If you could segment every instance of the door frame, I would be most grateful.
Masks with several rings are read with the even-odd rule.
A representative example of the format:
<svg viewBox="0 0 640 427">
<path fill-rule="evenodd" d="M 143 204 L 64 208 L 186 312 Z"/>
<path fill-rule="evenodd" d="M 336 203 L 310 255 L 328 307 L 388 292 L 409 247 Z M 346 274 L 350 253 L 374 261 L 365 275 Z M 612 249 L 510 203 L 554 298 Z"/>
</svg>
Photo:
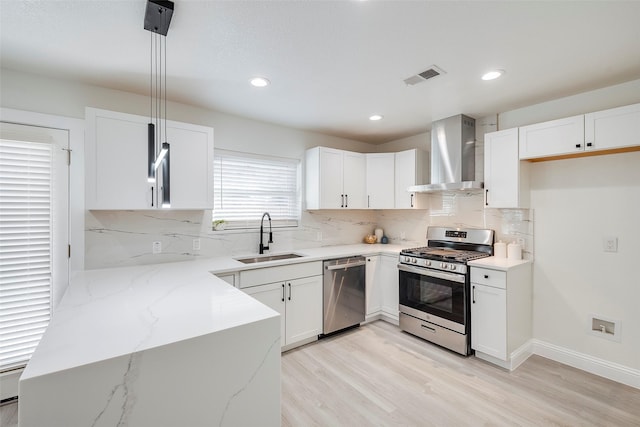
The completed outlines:
<svg viewBox="0 0 640 427">
<path fill-rule="evenodd" d="M 84 270 L 84 225 L 85 221 L 84 202 L 84 136 L 85 124 L 83 119 L 73 118 L 7 108 L 0 108 L 0 121 L 30 126 L 44 127 L 65 130 L 69 132 L 69 148 L 71 152 L 71 163 L 69 167 L 69 243 L 71 247 L 71 256 L 69 260 L 69 278 L 75 272 Z M 54 301 L 51 309 L 55 310 L 58 301 Z M 66 288 L 57 291 L 63 293 Z"/>
<path fill-rule="evenodd" d="M 0 121 L 23 125 L 59 129 L 67 131 L 69 136 L 68 147 L 71 151 L 71 161 L 68 178 L 69 182 L 69 208 L 68 212 L 69 229 L 69 243 L 71 247 L 71 255 L 69 259 L 69 280 L 75 272 L 84 270 L 84 127 L 84 120 L 7 108 L 0 108 Z M 23 369 L 2 373 L 0 380 L 3 389 L 1 399 L 10 398 L 18 395 L 18 381 Z M 52 294 L 62 295 L 67 288 L 68 282 L 63 289 L 52 290 Z M 51 308 L 53 314 L 58 302 L 54 297 Z"/>
</svg>

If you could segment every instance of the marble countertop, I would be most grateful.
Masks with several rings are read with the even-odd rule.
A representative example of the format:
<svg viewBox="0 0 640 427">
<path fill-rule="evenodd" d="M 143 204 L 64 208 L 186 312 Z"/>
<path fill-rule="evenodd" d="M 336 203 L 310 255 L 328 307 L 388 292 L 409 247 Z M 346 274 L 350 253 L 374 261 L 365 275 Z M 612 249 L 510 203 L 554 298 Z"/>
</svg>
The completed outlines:
<svg viewBox="0 0 640 427">
<path fill-rule="evenodd" d="M 523 259 L 521 260 L 517 260 L 505 258 L 500 258 L 492 256 L 475 260 L 468 262 L 468 265 L 478 267 L 483 267 L 501 271 L 507 271 L 512 268 L 525 264 L 531 263 L 531 261 Z"/>
<path fill-rule="evenodd" d="M 56 310 L 40 343 L 22 375 L 22 380 L 96 362 L 204 335 L 218 332 L 279 315 L 276 312 L 215 276 L 216 274 L 357 255 L 369 255 L 380 254 L 397 255 L 402 248 L 411 246 L 409 241 L 407 245 L 358 244 L 316 248 L 291 251 L 305 256 L 298 258 L 250 264 L 243 264 L 235 259 L 243 256 L 209 258 L 190 261 L 108 269 L 88 270 L 76 273 Z"/>
</svg>

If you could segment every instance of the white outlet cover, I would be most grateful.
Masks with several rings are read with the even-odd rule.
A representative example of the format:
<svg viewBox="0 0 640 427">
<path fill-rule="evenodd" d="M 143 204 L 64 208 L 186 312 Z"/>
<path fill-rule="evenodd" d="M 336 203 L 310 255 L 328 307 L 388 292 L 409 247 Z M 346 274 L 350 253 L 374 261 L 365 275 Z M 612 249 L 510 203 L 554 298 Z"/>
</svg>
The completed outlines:
<svg viewBox="0 0 640 427">
<path fill-rule="evenodd" d="M 160 254 L 162 251 L 162 245 L 160 241 L 154 241 L 152 247 L 152 253 L 155 254 Z"/>
<path fill-rule="evenodd" d="M 192 247 L 194 251 L 199 251 L 201 248 L 201 240 L 198 238 L 194 239 L 193 238 L 193 242 Z"/>
<path fill-rule="evenodd" d="M 617 252 L 618 248 L 618 241 L 617 237 L 613 236 L 606 236 L 604 237 L 603 238 L 603 250 L 606 252 Z"/>
</svg>

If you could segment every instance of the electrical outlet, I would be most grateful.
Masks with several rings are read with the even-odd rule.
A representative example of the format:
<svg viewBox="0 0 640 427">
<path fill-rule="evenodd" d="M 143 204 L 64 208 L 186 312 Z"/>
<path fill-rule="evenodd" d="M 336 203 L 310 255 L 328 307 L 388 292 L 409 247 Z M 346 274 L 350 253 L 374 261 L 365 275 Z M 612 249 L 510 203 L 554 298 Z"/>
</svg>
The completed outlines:
<svg viewBox="0 0 640 427">
<path fill-rule="evenodd" d="M 160 254 L 162 251 L 162 243 L 159 241 L 154 241 L 152 247 L 152 254 Z"/>
<path fill-rule="evenodd" d="M 617 252 L 618 248 L 618 242 L 617 237 L 611 236 L 607 236 L 603 238 L 603 250 L 606 252 Z"/>
<path fill-rule="evenodd" d="M 195 251 L 199 251 L 201 248 L 201 240 L 198 238 L 194 238 L 192 244 L 192 249 Z"/>
</svg>

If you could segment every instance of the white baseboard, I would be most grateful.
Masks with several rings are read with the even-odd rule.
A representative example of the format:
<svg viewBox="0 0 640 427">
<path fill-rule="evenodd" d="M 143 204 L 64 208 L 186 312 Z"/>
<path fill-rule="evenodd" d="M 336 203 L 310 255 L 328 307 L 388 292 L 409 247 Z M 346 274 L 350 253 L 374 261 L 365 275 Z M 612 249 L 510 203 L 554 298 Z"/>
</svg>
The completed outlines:
<svg viewBox="0 0 640 427">
<path fill-rule="evenodd" d="M 514 370 L 524 362 L 529 357 L 533 354 L 532 340 L 529 340 L 524 344 L 513 352 L 511 354 L 508 361 L 506 361 L 476 350 L 474 355 L 478 358 L 486 361 L 510 371 Z"/>
<path fill-rule="evenodd" d="M 601 359 L 542 341 L 535 339 L 532 340 L 533 354 L 541 356 L 588 372 L 629 386 L 640 389 L 640 370 L 635 369 Z"/>
</svg>

